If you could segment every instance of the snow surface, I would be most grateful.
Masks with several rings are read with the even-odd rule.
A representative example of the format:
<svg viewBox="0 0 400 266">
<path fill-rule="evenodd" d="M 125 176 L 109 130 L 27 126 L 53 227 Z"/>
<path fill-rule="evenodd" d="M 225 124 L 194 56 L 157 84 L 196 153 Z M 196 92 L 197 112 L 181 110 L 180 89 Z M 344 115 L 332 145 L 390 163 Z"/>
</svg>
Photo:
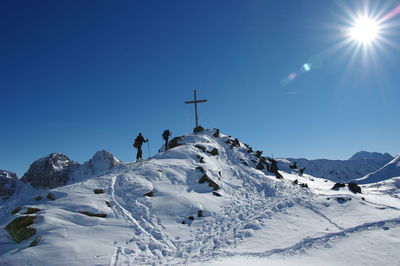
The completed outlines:
<svg viewBox="0 0 400 266">
<path fill-rule="evenodd" d="M 384 166 L 376 171 L 367 175 L 366 176 L 356 180 L 356 182 L 360 184 L 373 183 L 385 180 L 391 178 L 396 177 L 400 177 L 400 154 L 394 158 L 394 159 Z"/>
<path fill-rule="evenodd" d="M 214 130 L 206 130 L 197 134 L 189 134 L 184 136 L 179 146 L 141 162 L 121 164 L 112 169 L 103 171 L 96 176 L 84 178 L 79 182 L 50 190 L 36 189 L 26 186 L 10 199 L 0 202 L 0 265 L 240 265 L 244 263 L 257 265 L 400 265 L 400 202 L 398 197 L 400 180 L 395 178 L 379 183 L 362 186 L 362 194 L 354 194 L 346 188 L 331 190 L 334 182 L 306 174 L 299 176 L 295 171 L 279 172 L 285 178 L 281 180 L 265 170 L 261 171 L 254 168 L 259 159 L 243 145 L 232 148 L 227 136 L 213 137 Z M 34 237 L 17 244 L 12 241 L 4 227 L 14 218 L 23 214 L 28 206 L 39 208 L 38 217 L 32 227 L 37 229 L 36 236 L 43 237 L 36 247 L 27 248 Z M 203 168 L 208 177 L 221 187 L 217 191 L 222 197 L 214 196 L 212 187 L 198 182 L 202 175 L 199 166 Z M 78 211 L 108 214 L 106 218 L 88 217 Z M 45 196 L 49 191 L 55 195 L 56 201 L 48 200 Z M 15 216 L 9 213 L 17 207 L 23 207 Z M 93 189 L 104 189 L 104 194 L 94 194 Z M 209 153 L 215 147 L 220 153 L 214 156 Z M 32 199 L 39 195 L 44 197 L 39 202 Z M 205 147 L 205 152 L 194 146 L 199 144 Z M 153 198 L 143 195 L 153 191 Z M 199 156 L 204 157 L 204 163 L 200 163 Z M 304 188 L 298 184 L 307 184 L 309 188 Z"/>
<path fill-rule="evenodd" d="M 348 182 L 352 180 L 360 178 L 372 172 L 377 170 L 393 159 L 391 158 L 381 159 L 367 158 L 361 159 L 339 160 L 318 159 L 314 160 L 310 160 L 302 158 L 295 159 L 293 158 L 289 158 L 288 161 L 297 163 L 297 167 L 300 168 L 305 167 L 305 173 L 322 178 L 328 179 L 335 182 Z"/>
</svg>

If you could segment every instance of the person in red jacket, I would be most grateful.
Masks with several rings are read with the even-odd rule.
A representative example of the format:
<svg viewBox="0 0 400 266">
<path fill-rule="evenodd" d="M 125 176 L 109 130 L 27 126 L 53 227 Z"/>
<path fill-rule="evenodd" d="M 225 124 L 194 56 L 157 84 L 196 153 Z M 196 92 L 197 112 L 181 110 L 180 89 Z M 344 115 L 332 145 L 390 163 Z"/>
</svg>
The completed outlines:
<svg viewBox="0 0 400 266">
<path fill-rule="evenodd" d="M 142 145 L 144 142 L 148 142 L 148 139 L 145 140 L 141 133 L 139 133 L 139 134 L 136 138 L 134 143 L 134 147 L 137 148 L 137 154 L 136 158 L 137 160 L 141 160 L 142 158 Z"/>
</svg>

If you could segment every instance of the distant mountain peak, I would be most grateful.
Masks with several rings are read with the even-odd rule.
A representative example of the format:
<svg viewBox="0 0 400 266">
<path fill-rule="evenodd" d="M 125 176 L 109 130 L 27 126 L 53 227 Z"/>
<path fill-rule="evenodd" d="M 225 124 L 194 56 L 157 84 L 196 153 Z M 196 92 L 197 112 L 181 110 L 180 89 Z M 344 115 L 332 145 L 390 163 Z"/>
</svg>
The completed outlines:
<svg viewBox="0 0 400 266">
<path fill-rule="evenodd" d="M 388 153 L 370 152 L 365 151 L 362 151 L 355 153 L 349 160 L 369 159 L 382 160 L 391 160 L 395 157 L 392 156 Z"/>
</svg>

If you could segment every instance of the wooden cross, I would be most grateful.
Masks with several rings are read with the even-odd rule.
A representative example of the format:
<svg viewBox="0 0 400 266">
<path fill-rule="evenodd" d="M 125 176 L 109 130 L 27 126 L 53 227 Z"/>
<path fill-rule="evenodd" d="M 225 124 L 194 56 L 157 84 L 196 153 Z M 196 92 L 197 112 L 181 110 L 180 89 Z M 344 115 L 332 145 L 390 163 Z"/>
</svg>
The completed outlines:
<svg viewBox="0 0 400 266">
<path fill-rule="evenodd" d="M 200 103 L 207 102 L 207 100 L 197 100 L 196 91 L 195 89 L 194 92 L 194 101 L 185 101 L 185 104 L 194 104 L 195 106 L 195 119 L 196 127 L 198 127 L 198 118 L 197 103 Z"/>
</svg>

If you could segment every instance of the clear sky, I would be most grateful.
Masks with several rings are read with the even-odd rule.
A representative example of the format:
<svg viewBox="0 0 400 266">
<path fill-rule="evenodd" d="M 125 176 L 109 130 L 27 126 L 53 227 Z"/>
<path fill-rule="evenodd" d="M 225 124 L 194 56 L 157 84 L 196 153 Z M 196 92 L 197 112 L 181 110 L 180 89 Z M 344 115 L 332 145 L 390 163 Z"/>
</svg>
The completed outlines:
<svg viewBox="0 0 400 266">
<path fill-rule="evenodd" d="M 162 144 L 161 134 L 164 129 L 170 129 L 174 136 L 191 132 L 194 126 L 194 107 L 183 103 L 193 98 L 193 90 L 197 89 L 199 98 L 209 100 L 199 105 L 200 124 L 208 128 L 220 128 L 221 132 L 238 138 L 269 156 L 344 159 L 361 150 L 399 154 L 400 50 L 400 28 L 399 15 L 385 21 L 384 40 L 359 49 L 351 42 L 343 42 L 346 29 L 351 21 L 350 15 L 367 10 L 381 17 L 395 8 L 400 1 L 331 1 L 327 0 L 211 1 L 36 1 L 2 0 L 0 4 L 0 94 L 1 103 L 0 168 L 16 172 L 20 178 L 34 160 L 54 152 L 60 152 L 81 163 L 89 159 L 97 150 L 106 149 L 124 161 L 134 161 L 136 152 L 131 143 L 139 131 L 150 140 L 151 154 L 155 153 Z M 144 146 L 144 157 L 148 155 L 147 146 Z"/>
</svg>

